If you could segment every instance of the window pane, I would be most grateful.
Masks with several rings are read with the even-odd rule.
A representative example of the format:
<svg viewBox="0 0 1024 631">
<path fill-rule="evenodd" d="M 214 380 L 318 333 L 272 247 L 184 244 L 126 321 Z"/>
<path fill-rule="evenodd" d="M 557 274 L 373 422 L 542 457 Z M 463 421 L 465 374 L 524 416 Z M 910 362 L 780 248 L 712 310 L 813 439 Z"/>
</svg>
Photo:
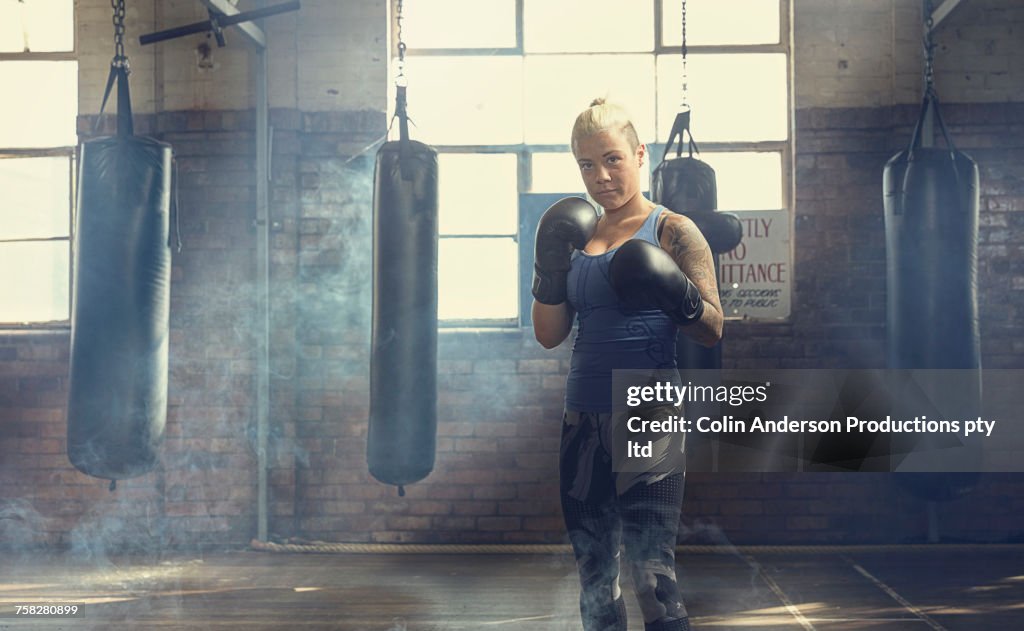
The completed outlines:
<svg viewBox="0 0 1024 631">
<path fill-rule="evenodd" d="M 417 0 L 403 3 L 402 39 L 411 48 L 492 48 L 516 46 L 516 23 L 515 0 Z"/>
<path fill-rule="evenodd" d="M 492 238 L 482 239 L 460 238 L 440 239 L 439 248 L 439 319 L 495 319 L 516 318 L 518 314 L 517 305 L 518 282 L 517 259 L 518 254 L 517 245 L 512 238 Z"/>
<path fill-rule="evenodd" d="M 688 99 L 693 111 L 691 128 L 697 143 L 717 141 L 766 141 L 787 139 L 787 90 L 786 59 L 784 54 L 705 54 L 688 57 Z M 663 55 L 658 57 L 658 139 L 666 142 L 681 101 L 682 65 L 679 55 Z"/>
<path fill-rule="evenodd" d="M 654 47 L 653 3 L 633 0 L 564 0 L 556 2 L 549 0 L 524 0 L 524 48 L 526 53 L 541 52 L 629 52 L 652 51 Z"/>
<path fill-rule="evenodd" d="M 52 242 L 0 243 L 0 295 L 4 296 L 0 304 L 0 321 L 12 323 L 59 320 L 67 320 L 69 316 L 69 243 L 65 241 Z"/>
<path fill-rule="evenodd" d="M 0 239 L 46 238 L 69 235 L 69 223 L 70 203 L 69 158 L 59 157 L 0 159 Z"/>
<path fill-rule="evenodd" d="M 699 157 L 713 167 L 716 173 L 718 200 L 718 208 L 725 211 L 740 210 L 774 210 L 783 208 L 782 183 L 782 155 L 777 152 L 738 152 L 734 153 L 701 153 Z"/>
<path fill-rule="evenodd" d="M 498 234 L 515 235 L 517 227 L 517 207 L 518 197 L 517 174 L 517 156 L 513 154 L 440 154 L 439 159 L 440 234 Z"/>
<path fill-rule="evenodd" d="M 0 1 L 0 52 L 45 52 L 72 51 L 74 45 L 73 0 L 29 0 L 25 2 L 14 0 Z"/>
<path fill-rule="evenodd" d="M 594 98 L 603 97 L 625 107 L 629 111 L 642 142 L 654 137 L 654 67 L 650 55 L 534 55 L 525 57 L 526 94 L 525 113 L 526 142 L 534 144 L 569 144 L 572 126 L 579 113 L 587 107 Z"/>
<path fill-rule="evenodd" d="M 708 45 L 730 45 L 771 44 L 780 42 L 780 0 L 686 0 L 687 46 Z M 681 46 L 682 38 L 682 0 L 663 0 L 663 46 Z"/>
<path fill-rule="evenodd" d="M 408 98 L 408 111 L 412 122 L 411 133 L 413 138 L 429 144 L 469 145 L 492 144 L 518 144 L 522 142 L 522 57 L 443 57 L 407 56 Z M 389 106 L 393 114 L 393 98 Z"/>
<path fill-rule="evenodd" d="M 77 144 L 76 127 L 77 97 L 77 62 L 29 61 L 5 61 L 0 66 L 0 83 L 5 95 L 0 101 L 0 146 L 25 148 L 36 147 L 71 146 Z M 10 95 L 20 95 L 17 99 Z"/>
<path fill-rule="evenodd" d="M 540 193 L 573 193 L 580 194 L 584 193 L 585 189 L 577 163 L 571 153 L 536 153 L 531 156 L 531 175 L 532 181 L 531 192 Z"/>
</svg>

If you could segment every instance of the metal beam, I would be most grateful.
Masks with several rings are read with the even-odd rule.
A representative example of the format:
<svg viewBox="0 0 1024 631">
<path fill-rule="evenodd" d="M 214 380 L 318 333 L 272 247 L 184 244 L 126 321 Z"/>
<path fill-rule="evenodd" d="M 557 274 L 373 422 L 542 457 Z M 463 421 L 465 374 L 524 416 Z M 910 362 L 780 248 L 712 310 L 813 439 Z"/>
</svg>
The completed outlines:
<svg viewBox="0 0 1024 631">
<path fill-rule="evenodd" d="M 266 48 L 266 41 L 265 36 L 261 28 L 251 22 L 243 22 L 236 25 L 246 38 L 261 49 Z M 237 8 L 226 0 L 201 0 L 199 1 L 209 9 L 226 16 L 233 16 L 241 13 Z"/>
<path fill-rule="evenodd" d="M 934 30 L 963 0 L 945 0 L 941 5 L 934 9 L 931 16 L 933 23 L 932 29 Z"/>
<path fill-rule="evenodd" d="M 268 115 L 268 62 L 266 49 L 261 47 L 256 50 L 256 199 L 256 241 L 259 333 L 257 345 L 257 378 L 256 382 L 257 398 L 256 407 L 258 476 L 257 537 L 260 541 L 268 541 L 268 500 L 269 496 L 268 479 L 268 447 L 271 402 L 269 384 L 270 356 L 269 352 L 271 330 L 269 257 L 270 245 L 269 233 L 270 227 L 269 189 L 270 171 L 270 132 Z"/>
<path fill-rule="evenodd" d="M 251 21 L 264 18 L 299 9 L 301 5 L 300 0 L 290 0 L 281 4 L 244 12 L 237 12 L 231 15 L 224 15 L 208 8 L 210 19 L 140 36 L 139 40 L 141 45 L 146 45 L 199 33 L 214 33 L 217 37 L 218 45 L 223 45 L 222 31 L 223 27 L 238 25 L 246 37 L 260 50 L 265 49 L 265 42 L 262 30 L 250 24 Z M 221 0 L 199 0 L 203 2 L 221 2 Z"/>
</svg>

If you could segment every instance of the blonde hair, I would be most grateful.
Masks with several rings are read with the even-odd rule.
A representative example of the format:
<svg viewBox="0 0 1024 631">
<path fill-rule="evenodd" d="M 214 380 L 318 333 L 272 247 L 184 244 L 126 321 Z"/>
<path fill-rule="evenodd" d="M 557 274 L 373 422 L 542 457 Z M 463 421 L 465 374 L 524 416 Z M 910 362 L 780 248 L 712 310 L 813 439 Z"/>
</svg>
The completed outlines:
<svg viewBox="0 0 1024 631">
<path fill-rule="evenodd" d="M 623 107 L 613 103 L 609 103 L 603 98 L 596 98 L 591 103 L 589 107 L 579 114 L 573 126 L 571 138 L 571 146 L 574 153 L 575 153 L 578 140 L 599 132 L 611 130 L 620 131 L 625 137 L 631 148 L 635 152 L 641 143 L 628 113 Z"/>
</svg>

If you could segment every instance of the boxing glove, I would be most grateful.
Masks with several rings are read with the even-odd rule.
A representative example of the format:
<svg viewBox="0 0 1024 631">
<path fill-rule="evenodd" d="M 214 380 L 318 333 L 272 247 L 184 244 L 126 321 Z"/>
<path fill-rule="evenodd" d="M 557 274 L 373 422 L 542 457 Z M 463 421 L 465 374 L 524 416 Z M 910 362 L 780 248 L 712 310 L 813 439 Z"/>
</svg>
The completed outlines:
<svg viewBox="0 0 1024 631">
<path fill-rule="evenodd" d="M 614 255 L 609 268 L 610 282 L 620 301 L 627 309 L 636 310 L 660 309 L 679 325 L 688 325 L 700 320 L 704 310 L 704 304 L 698 289 L 680 269 L 671 256 L 659 247 L 643 240 L 631 239 L 621 246 Z"/>
<path fill-rule="evenodd" d="M 568 197 L 560 200 L 547 209 L 541 218 L 537 228 L 535 246 L 535 268 L 532 292 L 537 302 L 554 306 L 567 300 L 567 273 L 570 267 L 571 255 L 574 249 L 583 249 L 596 231 L 598 216 L 596 209 L 587 200 L 577 197 Z"/>
</svg>

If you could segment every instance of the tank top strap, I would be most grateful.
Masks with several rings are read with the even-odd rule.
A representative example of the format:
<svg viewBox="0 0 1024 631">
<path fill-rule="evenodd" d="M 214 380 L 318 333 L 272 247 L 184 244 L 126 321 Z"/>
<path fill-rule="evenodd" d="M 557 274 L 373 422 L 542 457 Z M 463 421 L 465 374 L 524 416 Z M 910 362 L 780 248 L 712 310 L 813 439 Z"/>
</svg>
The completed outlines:
<svg viewBox="0 0 1024 631">
<path fill-rule="evenodd" d="M 636 237 L 656 245 L 660 245 L 660 241 L 657 236 L 657 230 L 660 218 L 666 210 L 665 206 L 659 205 L 649 213 L 645 221 L 637 232 Z"/>
</svg>

